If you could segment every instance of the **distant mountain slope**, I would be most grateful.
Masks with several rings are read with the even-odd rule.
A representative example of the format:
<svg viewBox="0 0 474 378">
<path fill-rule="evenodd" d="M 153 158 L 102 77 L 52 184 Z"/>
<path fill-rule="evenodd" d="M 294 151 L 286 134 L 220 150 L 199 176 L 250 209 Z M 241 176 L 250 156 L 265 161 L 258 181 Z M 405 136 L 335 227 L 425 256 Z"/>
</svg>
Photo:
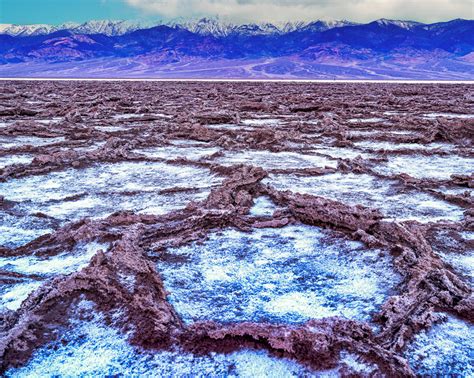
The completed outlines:
<svg viewBox="0 0 474 378">
<path fill-rule="evenodd" d="M 394 71 L 393 77 L 428 77 L 474 79 L 474 68 L 472 56 L 474 49 L 474 20 L 461 20 L 432 24 L 382 19 L 366 24 L 357 24 L 346 21 L 317 21 L 305 23 L 259 24 L 239 25 L 223 22 L 218 19 L 207 18 L 190 22 L 177 21 L 150 27 L 132 22 L 92 21 L 81 25 L 69 24 L 55 27 L 39 25 L 25 27 L 1 25 L 0 30 L 0 76 L 14 75 L 15 70 L 24 72 L 22 65 L 47 67 L 49 63 L 62 64 L 68 72 L 76 72 L 65 67 L 87 67 L 92 71 L 91 64 L 79 65 L 78 62 L 103 64 L 108 61 L 111 67 L 120 67 L 126 59 L 132 68 L 136 63 L 152 76 L 162 71 L 167 65 L 174 65 L 178 73 L 193 72 L 205 62 L 210 66 L 233 62 L 245 68 L 246 62 L 260 62 L 248 70 L 238 69 L 235 77 L 313 77 L 317 77 L 322 65 L 329 76 L 332 66 L 338 73 L 347 71 L 347 76 L 351 78 L 351 67 L 366 73 L 383 71 L 383 77 L 391 77 L 389 72 Z M 129 75 L 123 67 L 115 74 Z M 222 76 L 227 71 L 217 69 Z M 95 72 L 104 72 L 99 66 Z"/>
</svg>

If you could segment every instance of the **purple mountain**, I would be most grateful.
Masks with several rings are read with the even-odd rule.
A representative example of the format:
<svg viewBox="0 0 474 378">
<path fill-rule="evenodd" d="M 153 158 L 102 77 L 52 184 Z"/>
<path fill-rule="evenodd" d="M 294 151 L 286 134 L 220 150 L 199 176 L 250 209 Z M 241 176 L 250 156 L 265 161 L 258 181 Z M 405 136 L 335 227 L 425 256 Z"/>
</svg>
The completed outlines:
<svg viewBox="0 0 474 378">
<path fill-rule="evenodd" d="M 329 22 L 319 21 L 304 23 L 234 25 L 213 19 L 204 19 L 196 22 L 163 24 L 146 28 L 136 24 L 120 22 L 92 22 L 80 25 L 71 24 L 55 27 L 46 25 L 36 26 L 0 25 L 0 77 L 148 77 L 171 78 L 233 78 L 384 79 L 474 80 L 474 21 L 458 19 L 448 22 L 429 24 L 381 19 L 367 24 L 357 24 L 346 21 Z"/>
</svg>

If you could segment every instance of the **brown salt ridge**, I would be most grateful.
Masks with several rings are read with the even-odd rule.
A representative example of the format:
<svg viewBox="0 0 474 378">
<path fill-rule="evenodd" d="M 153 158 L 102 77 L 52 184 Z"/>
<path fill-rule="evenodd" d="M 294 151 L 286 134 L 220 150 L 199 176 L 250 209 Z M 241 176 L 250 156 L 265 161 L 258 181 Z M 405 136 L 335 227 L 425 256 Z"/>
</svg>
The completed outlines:
<svg viewBox="0 0 474 378">
<path fill-rule="evenodd" d="M 474 230 L 474 205 L 469 194 L 447 195 L 435 191 L 440 186 L 452 188 L 474 188 L 474 175 L 454 175 L 448 180 L 418 179 L 405 174 L 390 176 L 378 174 L 371 168 L 391 155 L 408 151 L 378 151 L 376 159 L 335 159 L 338 168 L 284 169 L 271 171 L 311 176 L 337 172 L 367 173 L 377 177 L 397 180 L 399 193 L 415 188 L 466 208 L 464 219 L 459 222 L 418 223 L 386 221 L 378 210 L 339 202 L 320 197 L 280 191 L 260 182 L 268 173 L 261 168 L 241 165 L 225 168 L 214 161 L 221 153 L 195 161 L 176 159 L 171 164 L 207 167 L 226 180 L 203 201 L 191 203 L 184 209 L 160 216 L 120 212 L 99 220 L 86 219 L 69 224 L 16 249 L 0 248 L 0 256 L 53 256 L 79 243 L 95 240 L 112 243 L 108 250 L 98 252 L 82 271 L 48 280 L 27 298 L 18 310 L 0 313 L 0 372 L 26 363 L 36 349 L 56 338 L 55 329 L 67 326 L 71 306 L 83 297 L 95 302 L 106 317 L 124 332 L 129 332 L 131 343 L 151 350 L 179 346 L 194 353 L 229 352 L 246 347 L 266 349 L 277 356 L 286 356 L 317 369 L 337 366 L 340 350 L 348 350 L 377 365 L 380 374 L 415 376 L 402 354 L 415 335 L 438 321 L 438 311 L 449 312 L 470 323 L 474 322 L 474 300 L 471 287 L 433 252 L 433 234 L 440 230 L 455 232 Z M 165 161 L 158 158 L 150 158 L 133 151 L 140 147 L 169 146 L 176 140 L 205 142 L 224 151 L 256 150 L 301 152 L 317 144 L 328 146 L 352 146 L 352 140 L 379 140 L 408 143 L 451 142 L 466 156 L 473 156 L 474 122 L 470 120 L 440 118 L 434 121 L 421 118 L 424 113 L 443 112 L 474 114 L 472 87 L 463 85 L 341 84 L 203 83 L 57 83 L 2 82 L 0 94 L 0 121 L 15 121 L 12 125 L 0 128 L 0 136 L 64 137 L 65 141 L 41 147 L 21 146 L 0 150 L 0 157 L 28 152 L 35 156 L 31 164 L 17 164 L 0 169 L 0 181 L 108 162 L 133 161 Z M 376 332 L 368 324 L 339 318 L 313 320 L 298 326 L 252 323 L 221 324 L 214 322 L 201 322 L 186 326 L 166 299 L 167 294 L 149 251 L 162 254 L 166 249 L 205 239 L 211 232 L 230 227 L 245 231 L 265 227 L 279 227 L 302 223 L 340 231 L 370 247 L 383 246 L 391 252 L 394 269 L 404 277 L 397 294 L 389 297 L 373 319 L 380 327 Z M 382 131 L 388 128 L 419 132 L 422 136 L 380 134 L 352 137 L 349 132 L 362 126 L 345 122 L 351 118 L 372 118 L 378 115 L 397 125 L 388 126 L 380 122 L 370 125 Z M 282 119 L 279 125 L 260 125 L 252 130 L 221 130 L 206 128 L 208 124 L 236 123 L 262 115 Z M 248 214 L 255 198 L 267 195 L 281 208 L 270 217 L 253 217 Z M 128 131 L 102 132 L 94 126 L 127 125 Z M 0 282 L 32 278 L 0 271 Z M 88 152 L 72 149 L 89 146 L 93 142 L 106 142 L 103 146 Z M 113 120 L 113 114 L 145 114 L 133 119 Z M 5 192 L 0 202 L 2 209 L 9 209 L 13 205 Z M 58 123 L 43 125 L 34 120 L 64 117 Z M 120 319 L 112 321 L 112 313 L 120 308 L 125 315 Z M 44 101 L 36 105 L 23 104 L 25 98 Z M 133 278 L 133 288 L 123 282 L 123 276 Z M 165 113 L 171 118 L 155 117 L 152 113 Z M 396 115 L 381 115 L 385 111 L 399 111 Z M 170 188 L 165 192 L 180 192 L 183 188 Z M 422 151 L 429 156 L 440 151 Z"/>
</svg>

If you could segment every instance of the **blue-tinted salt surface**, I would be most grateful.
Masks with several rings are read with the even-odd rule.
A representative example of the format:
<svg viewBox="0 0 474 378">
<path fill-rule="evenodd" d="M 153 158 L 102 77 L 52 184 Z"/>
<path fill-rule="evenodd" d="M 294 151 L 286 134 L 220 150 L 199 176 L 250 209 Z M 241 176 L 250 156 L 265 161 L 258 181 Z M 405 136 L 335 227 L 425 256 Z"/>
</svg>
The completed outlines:
<svg viewBox="0 0 474 378">
<path fill-rule="evenodd" d="M 474 326 L 452 316 L 446 316 L 445 320 L 441 323 L 434 326 L 430 329 L 417 335 L 405 354 L 413 370 L 420 376 L 467 377 L 474 377 Z"/>
<path fill-rule="evenodd" d="M 315 372 L 290 359 L 271 356 L 268 352 L 245 349 L 228 354 L 211 353 L 207 355 L 198 356 L 178 349 L 167 351 L 148 352 L 131 346 L 127 341 L 127 336 L 106 324 L 102 315 L 96 312 L 90 302 L 82 301 L 76 310 L 88 314 L 88 320 L 73 316 L 71 320 L 71 329 L 64 333 L 61 339 L 65 343 L 57 342 L 46 345 L 35 352 L 29 362 L 23 367 L 11 369 L 6 373 L 6 377 L 43 377 L 47 376 L 74 377 L 116 376 L 135 377 L 244 377 L 255 378 L 324 377 L 331 378 L 340 376 L 339 370 L 343 367 L 356 374 L 370 374 L 375 370 L 374 366 L 363 362 L 356 356 L 345 351 L 341 353 L 339 365 L 334 369 Z"/>
<path fill-rule="evenodd" d="M 178 350 L 149 353 L 133 347 L 126 341 L 127 337 L 111 327 L 106 325 L 102 316 L 93 310 L 88 302 L 82 302 L 81 306 L 93 315 L 92 319 L 86 320 L 72 319 L 72 329 L 65 334 L 63 338 L 68 344 L 57 343 L 51 344 L 35 352 L 30 362 L 24 367 L 8 370 L 6 377 L 19 377 L 59 376 L 63 377 L 80 376 L 109 376 L 116 375 L 128 377 L 132 376 L 161 377 L 290 377 L 313 376 L 312 372 L 291 360 L 272 357 L 265 351 L 242 350 L 226 355 L 213 353 L 205 356 L 198 356 Z"/>
<path fill-rule="evenodd" d="M 389 157 L 387 163 L 379 164 L 373 168 L 378 173 L 386 175 L 392 175 L 404 173 L 416 178 L 422 179 L 427 178 L 442 180 L 448 179 L 453 175 L 469 175 L 474 173 L 474 158 L 461 156 L 452 154 L 448 156 L 427 156 L 413 154 L 415 155 L 407 155 L 393 156 Z"/>
<path fill-rule="evenodd" d="M 273 214 L 278 208 L 269 198 L 264 196 L 261 196 L 255 199 L 254 200 L 254 204 L 250 210 L 250 215 L 253 216 L 266 216 L 268 217 L 273 215 Z"/>
<path fill-rule="evenodd" d="M 453 268 L 456 273 L 470 281 L 470 283 L 474 285 L 474 249 L 465 248 L 467 249 L 464 253 L 457 252 L 456 244 L 463 243 L 467 244 L 470 240 L 474 240 L 474 231 L 465 231 L 460 233 L 462 241 L 453 240 L 448 234 L 441 232 L 438 237 L 443 239 L 445 247 L 441 248 L 434 246 L 433 249 L 441 258 Z"/>
<path fill-rule="evenodd" d="M 120 210 L 130 210 L 143 213 L 162 214 L 184 207 L 192 200 L 201 200 L 207 197 L 212 186 L 219 184 L 221 180 L 206 169 L 171 165 L 159 162 L 155 163 L 139 162 L 125 162 L 121 163 L 97 165 L 83 169 L 69 169 L 44 175 L 32 176 L 0 183 L 0 194 L 9 200 L 20 202 L 14 210 L 21 213 L 22 217 L 39 212 L 63 222 L 74 221 L 84 217 L 100 218 Z M 2 226 L 8 235 L 0 238 L 0 245 L 13 237 L 26 242 L 38 236 L 32 229 L 39 230 L 26 224 L 22 226 L 24 222 L 4 212 L 0 212 L 0 217 L 5 219 Z M 174 187 L 189 188 L 193 191 L 160 195 L 158 191 Z"/>
<path fill-rule="evenodd" d="M 223 322 L 236 322 L 243 321 L 297 323 L 312 319 L 339 316 L 362 321 L 370 320 L 372 313 L 377 310 L 400 281 L 400 277 L 392 270 L 390 257 L 381 250 L 365 248 L 361 243 L 349 240 L 315 227 L 299 225 L 276 229 L 262 229 L 247 233 L 231 230 L 213 234 L 202 244 L 196 243 L 167 251 L 156 265 L 163 278 L 166 289 L 170 292 L 169 299 L 185 322 L 212 320 Z"/>
<path fill-rule="evenodd" d="M 358 204 L 379 209 L 388 219 L 403 220 L 416 220 L 420 222 L 432 222 L 442 220 L 460 221 L 464 216 L 464 209 L 423 192 L 415 192 L 397 193 L 395 189 L 396 181 L 390 180 L 383 180 L 367 174 L 357 174 L 351 173 L 345 174 L 336 173 L 319 176 L 305 176 L 272 174 L 262 182 L 268 183 L 279 190 L 290 190 L 295 192 L 320 196 L 343 202 L 349 205 L 354 205 Z"/>
<path fill-rule="evenodd" d="M 284 152 L 274 152 L 254 150 L 245 150 L 247 151 L 235 152 L 226 152 L 224 156 L 220 157 L 215 160 L 219 164 L 227 166 L 241 164 L 257 166 L 267 170 L 276 169 L 283 169 L 314 168 L 318 167 L 320 168 L 329 167 L 336 168 L 337 164 L 337 160 L 332 160 L 322 156 L 292 152 L 282 151 Z"/>
<path fill-rule="evenodd" d="M 4 149 L 28 145 L 37 147 L 44 146 L 64 141 L 65 139 L 62 137 L 50 138 L 46 138 L 31 136 L 0 136 L 0 148 L 6 148 Z"/>
<path fill-rule="evenodd" d="M 40 258 L 35 256 L 13 257 L 0 257 L 0 271 L 4 271 L 18 273 L 26 275 L 24 279 L 18 279 L 15 283 L 2 285 L 0 289 L 0 308 L 3 306 L 11 310 L 16 310 L 27 297 L 32 292 L 36 289 L 47 279 L 60 274 L 68 274 L 81 269 L 88 264 L 93 255 L 99 250 L 103 250 L 107 249 L 108 245 L 94 242 L 78 245 L 71 251 L 66 251 L 58 255 L 46 258 Z M 30 279 L 26 277 L 29 275 L 35 275 L 36 279 Z"/>
<path fill-rule="evenodd" d="M 0 211 L 0 246 L 11 248 L 19 247 L 43 235 L 54 231 L 54 226 L 51 221 L 45 218 L 31 216 L 25 213 L 21 213 L 13 215 L 5 211 Z"/>
<path fill-rule="evenodd" d="M 2 169 L 10 165 L 17 164 L 29 164 L 33 161 L 33 157 L 32 155 L 24 154 L 19 154 L 21 155 L 0 156 L 0 169 Z"/>
</svg>

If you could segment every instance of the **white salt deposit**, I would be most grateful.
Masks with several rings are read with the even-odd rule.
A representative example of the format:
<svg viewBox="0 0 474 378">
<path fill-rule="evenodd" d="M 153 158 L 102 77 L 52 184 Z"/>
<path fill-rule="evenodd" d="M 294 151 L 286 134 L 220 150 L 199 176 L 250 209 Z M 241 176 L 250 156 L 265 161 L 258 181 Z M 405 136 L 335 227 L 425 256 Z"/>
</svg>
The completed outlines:
<svg viewBox="0 0 474 378">
<path fill-rule="evenodd" d="M 274 153 L 266 151 L 250 150 L 239 152 L 227 152 L 223 157 L 216 159 L 217 163 L 227 166 L 241 164 L 259 166 L 265 169 L 282 169 L 305 168 L 317 168 L 331 167 L 335 168 L 337 165 L 337 161 L 320 156 L 293 152 L 276 152 Z"/>
<path fill-rule="evenodd" d="M 176 166 L 163 163 L 139 162 L 124 162 L 120 163 L 97 165 L 83 169 L 70 169 L 39 176 L 32 176 L 0 183 L 0 194 L 11 200 L 25 203 L 21 205 L 31 213 L 41 212 L 64 221 L 71 220 L 76 220 L 83 217 L 103 217 L 119 210 L 131 210 L 139 212 L 146 212 L 150 211 L 164 213 L 183 207 L 192 200 L 201 199 L 208 195 L 212 186 L 219 184 L 221 180 L 203 168 Z M 160 195 L 158 191 L 175 187 L 188 188 L 193 191 Z"/>
<path fill-rule="evenodd" d="M 0 270 L 26 274 L 46 275 L 67 274 L 79 270 L 83 267 L 88 264 L 92 256 L 96 254 L 98 250 L 106 250 L 108 245 L 95 242 L 83 244 L 76 246 L 73 251 L 66 251 L 58 255 L 47 258 L 39 258 L 35 256 L 14 257 L 10 258 L 4 257 L 0 257 Z"/>
<path fill-rule="evenodd" d="M 251 209 L 250 211 L 250 215 L 255 216 L 272 216 L 275 210 L 279 209 L 278 208 L 269 198 L 264 196 L 260 196 L 254 200 L 254 205 Z"/>
<path fill-rule="evenodd" d="M 406 149 L 411 150 L 432 150 L 447 151 L 451 151 L 455 148 L 452 144 L 444 143 L 430 143 L 426 144 L 412 143 L 396 143 L 385 141 L 362 141 L 358 142 L 354 142 L 355 147 L 364 148 L 375 150 L 384 150 L 393 151 Z"/>
<path fill-rule="evenodd" d="M 438 118 L 441 117 L 457 119 L 472 119 L 474 118 L 474 114 L 465 114 L 445 113 L 428 113 L 423 115 L 423 118 L 432 119 Z"/>
<path fill-rule="evenodd" d="M 31 136 L 0 136 L 0 148 L 10 148 L 17 147 L 25 145 L 29 145 L 37 147 L 44 146 L 64 141 L 65 139 L 62 137 L 50 138 L 46 138 Z"/>
<path fill-rule="evenodd" d="M 406 353 L 410 364 L 418 376 L 426 376 L 463 377 L 470 377 L 474 376 L 474 327 L 466 322 L 449 315 L 445 319 L 442 323 L 434 326 L 430 329 L 417 335 Z"/>
<path fill-rule="evenodd" d="M 0 169 L 2 169 L 6 167 L 7 166 L 15 164 L 30 164 L 33 159 L 33 155 L 22 154 L 20 155 L 0 156 Z"/>
<path fill-rule="evenodd" d="M 169 299 L 185 322 L 201 320 L 212 320 L 224 322 L 253 321 L 263 321 L 293 323 L 303 322 L 309 319 L 337 316 L 367 321 L 401 280 L 392 270 L 390 258 L 380 250 L 367 249 L 360 243 L 337 237 L 316 227 L 302 226 L 290 226 L 282 229 L 261 229 L 248 233 L 229 230 L 211 235 L 207 241 L 169 250 L 156 265 L 164 280 L 166 289 L 170 292 Z M 167 255 L 173 256 L 168 263 Z"/>
<path fill-rule="evenodd" d="M 299 193 L 325 197 L 351 205 L 360 204 L 369 207 L 379 209 L 388 219 L 405 220 L 416 220 L 420 222 L 443 220 L 451 220 L 456 221 L 462 219 L 464 211 L 462 208 L 422 192 L 415 192 L 397 193 L 394 187 L 396 182 L 388 180 L 382 180 L 367 174 L 341 173 L 335 173 L 318 176 L 311 176 L 307 177 L 291 175 L 282 175 L 272 174 L 262 181 L 273 186 L 279 190 L 289 190 Z"/>
<path fill-rule="evenodd" d="M 0 209 L 0 246 L 12 248 L 18 247 L 31 241 L 45 234 L 53 232 L 53 226 L 49 220 L 28 215 L 21 212 L 14 215 Z"/>
<path fill-rule="evenodd" d="M 275 126 L 281 123 L 281 119 L 261 118 L 259 119 L 247 119 L 241 120 L 241 124 L 245 125 L 246 126 Z"/>
<path fill-rule="evenodd" d="M 376 156 L 370 153 L 353 148 L 347 147 L 328 147 L 322 146 L 320 147 L 315 147 L 314 152 L 323 154 L 328 155 L 334 158 L 349 159 L 353 159 L 359 156 L 366 159 Z"/>
<path fill-rule="evenodd" d="M 100 250 L 106 250 L 109 245 L 93 242 L 85 244 L 81 244 L 77 246 L 71 251 L 67 251 L 55 256 L 45 258 L 41 258 L 34 256 L 14 257 L 10 258 L 4 257 L 0 257 L 0 270 L 27 275 L 36 275 L 43 279 L 36 278 L 35 280 L 26 278 L 22 282 L 3 285 L 0 291 L 0 308 L 3 306 L 11 310 L 15 310 L 19 308 L 24 300 L 46 280 L 60 274 L 67 274 L 78 271 L 87 265 L 92 257 Z"/>
<path fill-rule="evenodd" d="M 216 147 L 200 147 L 186 148 L 171 146 L 165 146 L 161 147 L 151 147 L 139 149 L 134 150 L 133 152 L 139 153 L 152 158 L 159 158 L 171 160 L 176 159 L 181 157 L 186 158 L 189 160 L 198 160 L 205 157 L 213 154 L 220 151 L 220 149 Z"/>
<path fill-rule="evenodd" d="M 389 157 L 389 162 L 377 165 L 374 170 L 382 174 L 386 174 L 391 175 L 396 174 L 405 173 L 417 178 L 449 179 L 452 174 L 456 174 L 469 175 L 474 173 L 474 158 L 464 157 L 458 155 L 442 156 L 427 156 L 414 154 L 414 155 L 395 156 Z"/>
<path fill-rule="evenodd" d="M 28 296 L 31 293 L 41 286 L 42 281 L 27 281 L 27 282 L 11 285 L 3 285 L 0 289 L 0 309 L 4 307 L 10 310 L 17 310 Z"/>
<path fill-rule="evenodd" d="M 375 118 L 368 118 L 364 119 L 354 118 L 348 120 L 349 123 L 375 123 L 387 121 L 385 119 L 381 118 L 373 117 Z"/>
<path fill-rule="evenodd" d="M 11 369 L 6 373 L 6 377 L 73 376 L 98 376 L 153 377 L 157 375 L 164 377 L 246 377 L 250 378 L 261 377 L 312 377 L 316 374 L 292 360 L 270 356 L 267 352 L 244 349 L 226 355 L 214 353 L 203 356 L 199 356 L 179 350 L 148 352 L 131 346 L 127 341 L 127 337 L 112 327 L 105 324 L 104 317 L 93 310 L 88 302 L 81 304 L 85 311 L 93 316 L 91 320 L 72 319 L 71 330 L 64 333 L 63 338 L 66 343 L 55 342 L 36 351 L 28 364 L 23 367 Z"/>
</svg>

